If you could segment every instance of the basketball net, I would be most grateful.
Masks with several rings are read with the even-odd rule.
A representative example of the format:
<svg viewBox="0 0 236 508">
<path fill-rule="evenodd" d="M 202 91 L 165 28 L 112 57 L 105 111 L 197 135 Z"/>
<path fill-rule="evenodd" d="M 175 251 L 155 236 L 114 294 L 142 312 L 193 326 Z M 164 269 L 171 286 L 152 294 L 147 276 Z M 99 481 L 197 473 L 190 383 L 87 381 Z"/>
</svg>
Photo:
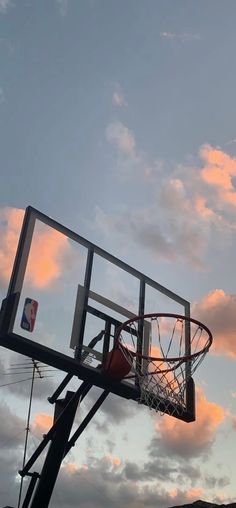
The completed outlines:
<svg viewBox="0 0 236 508">
<path fill-rule="evenodd" d="M 137 316 L 125 322 L 118 328 L 115 338 L 115 349 L 119 349 L 125 360 L 130 366 L 130 372 L 124 379 L 134 378 L 139 392 L 138 402 L 144 404 L 158 412 L 181 415 L 186 409 L 186 387 L 189 380 L 202 362 L 212 343 L 212 335 L 209 329 L 198 321 L 188 317 L 174 314 L 160 314 L 155 313 L 142 316 Z M 142 342 L 141 338 L 144 325 L 148 323 L 151 330 L 151 341 L 148 354 L 143 354 L 141 347 Z"/>
</svg>

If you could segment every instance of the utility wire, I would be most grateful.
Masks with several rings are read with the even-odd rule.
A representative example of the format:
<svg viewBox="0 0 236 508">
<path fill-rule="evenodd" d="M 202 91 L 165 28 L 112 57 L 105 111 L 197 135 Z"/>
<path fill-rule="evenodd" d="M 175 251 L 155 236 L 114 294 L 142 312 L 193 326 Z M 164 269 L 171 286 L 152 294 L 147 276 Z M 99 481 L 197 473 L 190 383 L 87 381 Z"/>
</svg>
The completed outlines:
<svg viewBox="0 0 236 508">
<path fill-rule="evenodd" d="M 32 377 L 31 377 L 24 379 L 15 381 L 8 383 L 7 383 L 0 385 L 0 388 L 3 387 L 12 385 L 27 381 L 32 380 Z M 36 377 L 35 375 L 35 379 L 41 379 L 45 378 L 54 377 L 50 375 L 45 375 L 47 376 Z"/>
<path fill-rule="evenodd" d="M 9 372 L 1 373 L 1 376 L 9 376 L 9 375 L 13 376 L 21 374 L 29 374 L 29 372 L 24 370 L 20 370 L 19 372 L 13 372 L 15 373 Z M 55 372 L 54 369 L 46 369 L 42 371 L 41 372 L 41 376 L 38 377 L 43 377 L 42 374 L 44 374 L 46 372 Z"/>
</svg>

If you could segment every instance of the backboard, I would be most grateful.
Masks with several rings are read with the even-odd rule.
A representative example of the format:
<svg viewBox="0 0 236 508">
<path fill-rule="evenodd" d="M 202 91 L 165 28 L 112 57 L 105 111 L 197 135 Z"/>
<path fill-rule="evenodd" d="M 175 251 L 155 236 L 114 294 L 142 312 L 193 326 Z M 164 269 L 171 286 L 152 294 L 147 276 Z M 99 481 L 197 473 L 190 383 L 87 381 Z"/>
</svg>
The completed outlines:
<svg viewBox="0 0 236 508">
<path fill-rule="evenodd" d="M 111 392 L 129 399 L 137 400 L 139 388 L 135 378 L 118 382 L 105 377 L 102 367 L 106 354 L 113 348 L 115 331 L 121 323 L 134 316 L 152 312 L 170 312 L 190 316 L 190 305 L 187 301 L 127 264 L 34 208 L 28 207 L 26 211 L 7 296 L 3 303 L 1 315 L 0 344 L 13 350 L 75 375 L 83 380 L 91 379 L 94 384 L 102 388 L 108 388 Z M 194 384 L 186 388 L 186 403 L 182 410 L 181 419 L 188 421 L 194 421 Z M 135 345 L 138 351 L 145 355 L 150 352 L 150 323 L 143 321 L 142 331 Z M 186 328 L 185 339 L 187 352 L 191 347 L 189 334 Z M 179 415 L 172 408 L 171 413 L 179 419 Z"/>
</svg>

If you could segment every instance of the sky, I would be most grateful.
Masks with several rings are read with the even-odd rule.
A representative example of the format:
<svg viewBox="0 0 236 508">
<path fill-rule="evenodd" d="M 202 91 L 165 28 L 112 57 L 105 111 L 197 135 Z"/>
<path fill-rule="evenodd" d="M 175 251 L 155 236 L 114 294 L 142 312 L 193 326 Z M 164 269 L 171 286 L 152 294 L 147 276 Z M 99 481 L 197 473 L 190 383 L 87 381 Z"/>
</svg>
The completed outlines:
<svg viewBox="0 0 236 508">
<path fill-rule="evenodd" d="M 96 508 L 112 506 L 122 508 L 165 508 L 201 499 L 224 503 L 236 501 L 235 478 L 236 397 L 235 373 L 236 351 L 236 290 L 234 281 L 236 212 L 236 149 L 235 104 L 236 74 L 234 63 L 236 39 L 235 24 L 236 0 L 40 0 L 0 0 L 0 153 L 1 175 L 0 198 L 0 297 L 5 298 L 25 207 L 31 205 L 118 257 L 190 302 L 193 316 L 203 321 L 212 331 L 214 338 L 212 349 L 196 373 L 197 420 L 190 424 L 157 414 L 132 402 L 110 395 L 63 464 L 50 506 L 54 508 Z M 17 471 L 21 469 L 31 380 L 20 382 L 12 367 L 27 361 L 18 354 L 11 353 L 1 347 L 0 382 L 0 498 L 3 505 L 17 506 L 20 481 Z M 41 251 L 34 249 L 28 283 L 50 302 L 49 285 L 57 292 L 65 317 L 69 298 L 56 283 L 69 266 L 72 280 L 75 267 L 70 245 L 55 233 L 44 231 L 41 235 Z M 61 375 L 51 372 L 52 378 L 36 379 L 30 426 L 28 454 L 32 453 L 51 423 L 53 409 L 47 401 Z M 41 329 L 41 339 L 54 345 L 58 333 L 55 317 L 52 312 Z M 95 387 L 76 417 L 77 425 L 99 393 Z M 107 274 L 112 292 L 126 289 L 111 271 Z M 52 261 L 49 268 L 43 263 L 45 248 Z M 76 266 L 82 263 L 83 255 L 79 251 Z M 71 387 L 76 388 L 79 381 L 73 381 Z"/>
</svg>

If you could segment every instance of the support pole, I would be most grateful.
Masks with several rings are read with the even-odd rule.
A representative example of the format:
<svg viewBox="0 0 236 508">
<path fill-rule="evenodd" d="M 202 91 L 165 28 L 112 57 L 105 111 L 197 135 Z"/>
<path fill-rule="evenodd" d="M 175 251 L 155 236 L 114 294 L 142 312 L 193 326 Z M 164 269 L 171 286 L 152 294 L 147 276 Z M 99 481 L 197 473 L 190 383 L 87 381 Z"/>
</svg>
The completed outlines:
<svg viewBox="0 0 236 508">
<path fill-rule="evenodd" d="M 108 390 L 104 390 L 87 415 L 82 422 L 77 430 L 72 436 L 70 440 L 66 445 L 65 454 L 66 455 L 75 444 L 76 440 L 78 439 L 93 417 L 102 404 L 109 394 L 110 393 Z"/>
<path fill-rule="evenodd" d="M 32 466 L 43 451 L 49 442 L 51 441 L 59 426 L 66 424 L 67 418 L 67 411 L 71 409 L 75 405 L 77 407 L 79 401 L 81 401 L 91 388 L 92 384 L 88 382 L 83 382 L 77 391 L 73 395 L 64 407 L 57 421 L 53 425 L 46 435 L 44 436 L 43 440 L 28 461 L 23 470 L 19 471 L 20 476 L 25 476 L 29 471 Z"/>
<path fill-rule="evenodd" d="M 28 508 L 29 506 L 30 501 L 32 497 L 33 492 L 35 488 L 35 486 L 39 477 L 40 477 L 38 473 L 32 473 L 32 474 L 29 486 L 23 503 L 22 506 L 22 508 Z"/>
<path fill-rule="evenodd" d="M 67 410 L 67 418 L 63 420 L 63 425 L 58 425 L 46 457 L 40 478 L 32 501 L 31 508 L 48 508 L 53 490 L 58 474 L 65 452 L 66 446 L 68 442 L 76 411 L 79 401 L 75 399 L 74 403 L 69 406 Z M 55 411 L 56 415 L 65 408 L 73 397 L 74 393 L 72 392 L 67 392 L 65 399 L 56 402 Z"/>
</svg>

